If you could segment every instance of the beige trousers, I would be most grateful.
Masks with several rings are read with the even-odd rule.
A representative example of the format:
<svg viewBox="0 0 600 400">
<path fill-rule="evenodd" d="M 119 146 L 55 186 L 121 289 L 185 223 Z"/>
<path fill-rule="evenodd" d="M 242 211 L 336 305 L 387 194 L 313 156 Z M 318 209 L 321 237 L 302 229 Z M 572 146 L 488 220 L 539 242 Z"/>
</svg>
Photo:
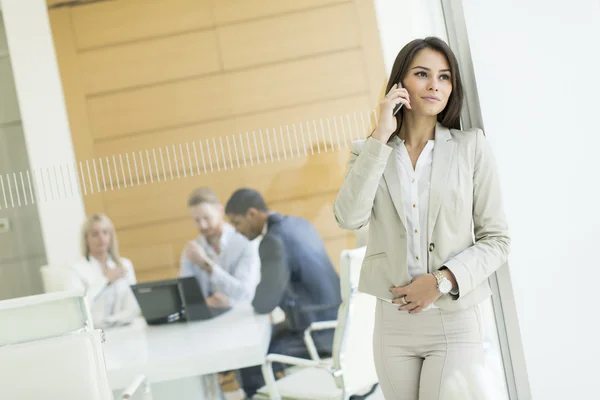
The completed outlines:
<svg viewBox="0 0 600 400">
<path fill-rule="evenodd" d="M 381 388 L 386 400 L 443 400 L 443 386 L 447 379 L 456 379 L 457 372 L 470 369 L 474 364 L 483 365 L 484 361 L 480 310 L 478 306 L 470 307 L 465 310 L 451 312 L 438 309 L 432 309 L 414 314 L 398 310 L 396 305 L 377 300 L 373 344 L 375 365 Z"/>
</svg>

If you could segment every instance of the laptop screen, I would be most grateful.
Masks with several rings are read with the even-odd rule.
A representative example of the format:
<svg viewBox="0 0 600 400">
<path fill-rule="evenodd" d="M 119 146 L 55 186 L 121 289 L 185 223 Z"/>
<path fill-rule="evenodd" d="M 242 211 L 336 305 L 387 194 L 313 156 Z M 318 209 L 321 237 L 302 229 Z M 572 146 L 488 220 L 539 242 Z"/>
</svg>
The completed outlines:
<svg viewBox="0 0 600 400">
<path fill-rule="evenodd" d="M 165 322 L 171 315 L 171 318 L 182 311 L 182 302 L 179 291 L 177 279 L 158 281 L 133 285 L 132 289 L 135 295 L 144 317 L 148 323 L 159 322 Z"/>
</svg>

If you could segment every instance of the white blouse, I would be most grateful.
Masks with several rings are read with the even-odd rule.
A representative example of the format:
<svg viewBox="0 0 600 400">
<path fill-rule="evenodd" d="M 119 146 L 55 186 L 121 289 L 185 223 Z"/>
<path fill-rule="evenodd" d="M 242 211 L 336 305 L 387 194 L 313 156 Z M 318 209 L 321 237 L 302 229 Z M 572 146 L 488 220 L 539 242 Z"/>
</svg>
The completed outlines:
<svg viewBox="0 0 600 400">
<path fill-rule="evenodd" d="M 102 265 L 98 260 L 90 256 L 89 260 L 83 259 L 71 267 L 69 279 L 69 287 L 76 290 L 81 290 L 85 292 L 95 326 L 100 328 L 131 323 L 140 313 L 140 308 L 130 286 L 136 283 L 135 273 L 131 261 L 125 258 L 121 258 L 121 263 L 126 272 L 125 276 L 110 284 L 102 271 Z M 107 263 L 108 268 L 116 268 L 115 262 L 110 257 Z"/>
<path fill-rule="evenodd" d="M 399 171 L 401 182 L 402 194 L 407 225 L 407 261 L 409 280 L 428 273 L 428 237 L 427 226 L 430 186 L 430 181 L 433 156 L 434 140 L 429 140 L 419 156 L 414 169 L 404 141 L 396 136 L 393 142 L 395 154 L 399 161 Z M 429 308 L 438 308 L 433 303 Z"/>
</svg>

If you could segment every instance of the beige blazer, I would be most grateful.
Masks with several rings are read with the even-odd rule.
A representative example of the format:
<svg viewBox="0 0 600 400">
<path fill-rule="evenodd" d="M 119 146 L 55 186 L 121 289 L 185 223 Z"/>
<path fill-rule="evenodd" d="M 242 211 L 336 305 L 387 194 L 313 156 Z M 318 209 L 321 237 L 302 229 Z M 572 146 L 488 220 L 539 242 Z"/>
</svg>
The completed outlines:
<svg viewBox="0 0 600 400">
<path fill-rule="evenodd" d="M 506 219 L 503 210 L 499 178 L 490 145 L 480 129 L 465 131 L 447 129 L 438 123 L 436 127 L 431 176 L 428 222 L 427 226 L 429 242 L 428 272 L 433 272 L 446 265 L 456 277 L 460 292 L 458 296 L 442 296 L 434 303 L 442 309 L 457 310 L 479 303 L 491 294 L 487 278 L 506 262 L 510 243 Z M 334 204 L 334 214 L 339 226 L 349 230 L 357 230 L 368 224 L 368 242 L 359 283 L 359 291 L 386 299 L 394 298 L 388 289 L 393 286 L 403 286 L 410 283 L 407 270 L 407 229 L 400 182 L 398 157 L 392 148 L 372 138 L 353 143 L 347 175 Z"/>
</svg>

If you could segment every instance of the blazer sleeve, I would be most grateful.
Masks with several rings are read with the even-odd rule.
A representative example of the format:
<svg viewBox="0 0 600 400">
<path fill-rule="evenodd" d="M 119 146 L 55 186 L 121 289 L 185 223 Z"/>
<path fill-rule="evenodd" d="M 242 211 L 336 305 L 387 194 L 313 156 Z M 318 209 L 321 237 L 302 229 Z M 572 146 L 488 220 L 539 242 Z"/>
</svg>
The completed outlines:
<svg viewBox="0 0 600 400">
<path fill-rule="evenodd" d="M 506 262 L 509 253 L 510 241 L 507 223 L 503 208 L 500 180 L 491 146 L 481 130 L 477 130 L 476 138 L 473 183 L 473 217 L 475 244 L 462 251 L 444 264 L 454 275 L 458 283 L 459 293 L 456 299 L 467 294 L 475 287 L 481 283 Z"/>
<path fill-rule="evenodd" d="M 376 193 L 388 159 L 392 151 L 391 147 L 369 137 L 366 141 L 354 142 L 352 146 L 351 155 L 348 164 L 346 177 L 339 191 L 334 203 L 334 213 L 337 224 L 343 229 L 356 231 L 365 226 L 369 221 Z"/>
<path fill-rule="evenodd" d="M 280 239 L 272 235 L 266 235 L 262 240 L 259 248 L 259 252 L 261 265 L 261 279 L 256 289 L 255 295 L 252 304 L 255 311 L 260 314 L 270 313 L 279 305 L 289 284 L 290 274 L 289 268 L 286 261 L 284 246 Z"/>
</svg>

